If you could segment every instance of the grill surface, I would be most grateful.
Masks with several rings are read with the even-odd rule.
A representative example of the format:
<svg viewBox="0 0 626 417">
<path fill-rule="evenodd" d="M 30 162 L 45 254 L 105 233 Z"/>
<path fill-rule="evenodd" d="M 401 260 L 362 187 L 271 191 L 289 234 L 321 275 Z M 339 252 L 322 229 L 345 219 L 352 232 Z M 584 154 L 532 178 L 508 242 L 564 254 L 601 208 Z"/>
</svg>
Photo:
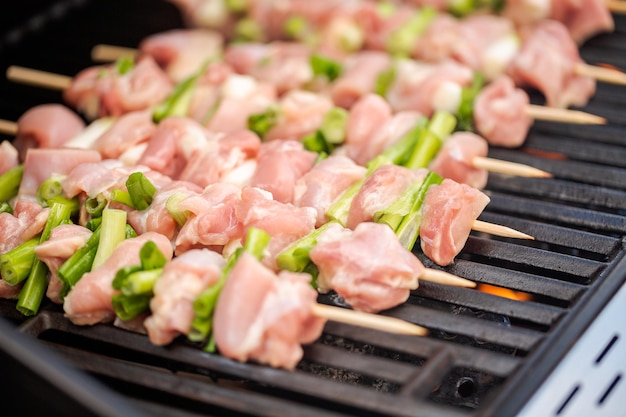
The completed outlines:
<svg viewBox="0 0 626 417">
<path fill-rule="evenodd" d="M 543 382 L 626 279 L 626 117 L 626 87 L 599 85 L 597 94 L 585 110 L 606 117 L 611 124 L 599 127 L 536 123 L 522 149 L 491 149 L 491 157 L 529 164 L 555 173 L 553 179 L 524 179 L 491 174 L 487 190 L 492 200 L 480 219 L 510 226 L 535 236 L 536 241 L 516 241 L 473 233 L 458 260 L 446 270 L 475 281 L 533 294 L 533 301 L 516 301 L 473 290 L 422 283 L 406 304 L 385 313 L 431 328 L 428 338 L 397 336 L 329 322 L 321 339 L 305 349 L 305 358 L 294 373 L 251 364 L 242 364 L 205 352 L 182 339 L 165 348 L 152 346 L 146 337 L 107 325 L 76 327 L 64 318 L 58 305 L 45 305 L 39 316 L 26 320 L 16 312 L 14 301 L 0 301 L 0 357 L 16 383 L 0 394 L 3 400 L 29 410 L 64 415 L 132 415 L 327 416 L 514 416 Z M 88 57 L 93 44 L 102 43 L 134 47 L 147 34 L 181 26 L 180 16 L 170 4 L 155 0 L 113 1 L 74 0 L 53 2 L 22 1 L 14 14 L 4 13 L 0 42 L 1 70 L 12 64 L 72 75 L 92 64 Z M 9 83 L 0 79 L 0 117 L 14 121 L 32 105 L 62 101 L 59 93 Z M 617 32 L 590 40 L 581 51 L 589 63 L 606 63 L 626 68 L 626 18 L 616 15 Z M 321 296 L 320 302 L 339 303 L 331 296 Z M 421 257 L 428 267 L 433 263 Z"/>
</svg>

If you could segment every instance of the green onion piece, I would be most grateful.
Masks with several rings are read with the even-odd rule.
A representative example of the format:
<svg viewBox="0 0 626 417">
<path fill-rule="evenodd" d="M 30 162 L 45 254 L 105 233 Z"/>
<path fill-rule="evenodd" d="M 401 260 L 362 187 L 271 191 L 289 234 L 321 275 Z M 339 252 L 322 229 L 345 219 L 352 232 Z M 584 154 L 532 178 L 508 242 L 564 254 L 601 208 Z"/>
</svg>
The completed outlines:
<svg viewBox="0 0 626 417">
<path fill-rule="evenodd" d="M 248 117 L 247 125 L 248 129 L 258 134 L 261 139 L 263 139 L 266 133 L 277 123 L 280 116 L 280 109 L 276 106 L 270 106 L 265 112 L 261 113 L 253 114 Z"/>
<path fill-rule="evenodd" d="M 92 265 L 92 269 L 95 269 L 105 262 L 121 241 L 125 240 L 126 236 L 126 226 L 127 214 L 125 211 L 116 209 L 104 209 L 102 214 L 101 235 L 98 244 L 98 248 Z"/>
<path fill-rule="evenodd" d="M 202 66 L 201 70 L 182 81 L 176 86 L 168 98 L 154 109 L 153 114 L 153 122 L 158 123 L 167 117 L 174 116 L 187 116 L 189 107 L 197 81 L 204 70 L 206 66 Z"/>
<path fill-rule="evenodd" d="M 347 120 L 349 114 L 347 110 L 339 107 L 334 107 L 325 113 L 319 130 L 325 141 L 331 145 L 337 145 L 342 143 L 345 141 Z"/>
<path fill-rule="evenodd" d="M 345 227 L 347 220 L 351 205 L 354 198 L 360 190 L 366 179 L 369 175 L 381 166 L 392 163 L 387 158 L 379 155 L 368 163 L 366 174 L 364 178 L 354 183 L 343 192 L 330 206 L 325 213 L 327 218 L 332 221 L 335 221 Z"/>
<path fill-rule="evenodd" d="M 390 37 L 386 46 L 387 51 L 392 55 L 401 56 L 411 56 L 412 52 L 419 37 L 423 34 L 437 14 L 436 8 L 426 6 L 422 8 L 411 18 L 404 24 L 393 32 Z"/>
<path fill-rule="evenodd" d="M 126 186 L 132 202 L 132 207 L 138 210 L 143 210 L 149 207 L 152 202 L 154 195 L 156 192 L 156 188 L 144 174 L 140 172 L 133 172 L 128 178 L 126 182 Z"/>
<path fill-rule="evenodd" d="M 123 75 L 128 73 L 129 72 L 133 69 L 135 64 L 134 61 L 133 57 L 129 56 L 124 56 L 120 58 L 115 62 L 115 67 L 116 71 L 119 75 Z"/>
<path fill-rule="evenodd" d="M 28 278 L 25 280 L 24 285 L 18 297 L 17 310 L 24 315 L 29 316 L 36 314 L 38 311 L 48 284 L 48 269 L 46 265 L 37 258 L 35 258 Z M 40 243 L 48 240 L 50 236 L 51 230 L 59 225 L 68 222 L 73 209 L 68 205 L 61 202 L 53 201 L 51 205 L 47 220 L 40 238 Z"/>
<path fill-rule="evenodd" d="M 84 246 L 80 248 L 65 261 L 57 270 L 57 275 L 67 289 L 68 290 L 74 286 L 80 279 L 83 275 L 91 270 L 96 254 L 102 229 L 98 227 L 89 238 Z"/>
<path fill-rule="evenodd" d="M 294 242 L 277 255 L 276 260 L 279 269 L 294 272 L 304 272 L 311 263 L 310 257 L 309 256 L 310 252 L 317 243 L 317 238 L 332 224 L 337 224 L 331 221 L 314 230 L 307 235 Z"/>
<path fill-rule="evenodd" d="M 428 124 L 428 118 L 421 116 L 414 126 L 401 139 L 381 153 L 382 156 L 387 158 L 395 164 L 404 166 L 408 161 L 415 147 Z"/>
<path fill-rule="evenodd" d="M 305 149 L 319 154 L 323 153 L 327 154 L 330 153 L 329 145 L 319 131 L 313 133 L 308 135 L 301 139 L 301 141 Z"/>
<path fill-rule="evenodd" d="M 225 0 L 225 5 L 228 10 L 232 13 L 240 13 L 245 11 L 248 5 L 248 4 L 247 0 Z"/>
<path fill-rule="evenodd" d="M 178 226 L 182 227 L 187 221 L 192 212 L 180 209 L 180 204 L 186 197 L 187 199 L 187 194 L 180 192 L 176 192 L 171 194 L 166 201 L 166 205 L 165 206 L 167 210 L 174 219 L 178 225 Z"/>
<path fill-rule="evenodd" d="M 86 213 L 90 215 L 93 218 L 98 218 L 102 216 L 102 212 L 107 205 L 108 201 L 106 199 L 103 194 L 99 194 L 95 197 L 88 197 L 85 201 L 84 205 Z"/>
<path fill-rule="evenodd" d="M 19 165 L 16 167 L 11 169 L 3 174 L 0 178 L 0 202 L 6 202 L 17 195 L 22 179 L 24 167 L 23 165 Z"/>
<path fill-rule="evenodd" d="M 395 12 L 396 10 L 396 6 L 393 2 L 389 1 L 380 1 L 376 3 L 376 6 L 378 14 L 384 18 L 388 18 L 392 16 Z"/>
<path fill-rule="evenodd" d="M 449 13 L 457 17 L 462 17 L 467 15 L 471 13 L 476 10 L 476 0 L 451 0 L 448 4 L 447 8 Z"/>
<path fill-rule="evenodd" d="M 386 224 L 395 232 L 397 231 L 404 218 L 411 213 L 419 191 L 422 185 L 422 182 L 412 184 L 388 207 L 375 213 L 374 212 L 373 221 L 377 223 Z"/>
<path fill-rule="evenodd" d="M 130 275 L 143 269 L 140 265 L 128 265 L 118 269 L 112 283 L 112 288 L 117 290 L 121 290 L 124 284 Z"/>
<path fill-rule="evenodd" d="M 243 246 L 243 250 L 251 254 L 260 260 L 263 257 L 265 249 L 269 243 L 271 236 L 265 231 L 261 229 L 254 227 L 249 227 L 247 231 L 246 237 Z M 238 255 L 233 258 L 237 259 L 239 255 Z M 230 273 L 230 270 L 226 271 Z"/>
<path fill-rule="evenodd" d="M 129 206 L 134 208 L 134 204 L 130 196 L 129 192 L 125 190 L 116 189 L 111 191 L 110 196 L 110 200 L 113 201 Z"/>
<path fill-rule="evenodd" d="M 127 296 L 132 295 L 152 295 L 153 288 L 157 280 L 162 274 L 162 267 L 157 269 L 143 270 L 135 272 L 127 276 L 121 288 L 122 293 Z"/>
<path fill-rule="evenodd" d="M 317 54 L 313 54 L 310 58 L 310 63 L 312 71 L 314 76 L 319 77 L 323 77 L 327 78 L 331 82 L 340 76 L 343 71 L 343 66 L 338 62 L 332 59 Z"/>
<path fill-rule="evenodd" d="M 422 134 L 418 142 L 414 148 L 411 157 L 405 166 L 411 169 L 426 168 L 439 151 L 445 138 L 446 138 L 453 132 L 456 125 L 456 117 L 448 112 L 439 111 L 435 113 L 431 119 L 427 129 Z"/>
<path fill-rule="evenodd" d="M 192 320 L 188 335 L 187 336 L 190 341 L 195 342 L 202 342 L 206 340 L 207 336 L 211 333 L 213 321 L 205 316 L 196 315 Z"/>
<path fill-rule="evenodd" d="M 145 270 L 160 269 L 164 267 L 167 261 L 167 260 L 154 241 L 149 241 L 144 244 L 140 250 L 139 255 L 142 269 Z"/>
<path fill-rule="evenodd" d="M 395 66 L 393 66 L 386 70 L 379 73 L 376 79 L 374 92 L 380 96 L 385 97 L 389 89 L 395 80 L 396 74 L 397 72 Z"/>
<path fill-rule="evenodd" d="M 286 35 L 293 39 L 301 40 L 310 30 L 307 18 L 298 15 L 294 15 L 289 17 L 285 22 L 283 28 Z"/>
<path fill-rule="evenodd" d="M 115 294 L 112 298 L 112 303 L 115 313 L 121 320 L 126 321 L 131 320 L 143 312 L 149 309 L 149 307 L 151 296 L 142 295 L 127 296 L 123 294 Z"/>
<path fill-rule="evenodd" d="M 412 250 L 414 245 L 418 238 L 421 221 L 421 207 L 425 198 L 426 194 L 431 186 L 435 184 L 440 184 L 443 180 L 443 178 L 433 172 L 429 172 L 416 195 L 413 206 L 409 214 L 405 216 L 402 222 L 397 228 L 395 233 L 398 237 L 401 244 L 409 250 Z"/>
<path fill-rule="evenodd" d="M 473 110 L 475 99 L 482 89 L 485 83 L 485 79 L 483 75 L 477 72 L 474 75 L 473 80 L 471 85 L 462 89 L 461 98 L 461 102 L 456 114 L 457 120 L 457 130 L 468 131 L 473 131 L 474 117 Z"/>
<path fill-rule="evenodd" d="M 125 231 L 125 235 L 126 239 L 130 238 L 137 237 L 137 234 L 135 230 L 128 224 L 126 224 Z"/>
<path fill-rule="evenodd" d="M 61 196 L 63 191 L 62 187 L 61 180 L 58 176 L 53 176 L 43 181 L 39 186 L 36 193 L 37 202 L 44 207 L 48 207 L 47 200 L 51 199 L 55 197 Z"/>
<path fill-rule="evenodd" d="M 99 217 L 95 217 L 89 220 L 85 225 L 85 227 L 93 232 L 97 229 L 98 229 L 101 224 L 102 220 L 101 216 Z"/>
<path fill-rule="evenodd" d="M 2 202 L 0 202 L 0 214 L 2 213 L 6 213 L 13 214 L 14 212 L 13 208 L 8 202 L 4 201 Z"/>
<path fill-rule="evenodd" d="M 236 41 L 243 42 L 261 42 L 265 39 L 265 35 L 262 27 L 259 23 L 254 20 L 250 18 L 244 18 L 239 20 L 236 24 L 234 29 Z"/>
<path fill-rule="evenodd" d="M 71 212 L 71 216 L 69 217 L 76 216 L 79 212 L 80 208 L 80 204 L 77 198 L 69 199 L 63 196 L 56 196 L 47 200 L 46 205 L 50 206 L 54 203 L 62 204 L 67 206 Z"/>
<path fill-rule="evenodd" d="M 39 237 L 35 237 L 23 243 L 11 250 L 1 255 L 0 256 L 0 274 L 5 282 L 10 285 L 17 285 L 27 278 L 29 274 L 36 256 L 34 250 L 39 243 Z"/>
</svg>

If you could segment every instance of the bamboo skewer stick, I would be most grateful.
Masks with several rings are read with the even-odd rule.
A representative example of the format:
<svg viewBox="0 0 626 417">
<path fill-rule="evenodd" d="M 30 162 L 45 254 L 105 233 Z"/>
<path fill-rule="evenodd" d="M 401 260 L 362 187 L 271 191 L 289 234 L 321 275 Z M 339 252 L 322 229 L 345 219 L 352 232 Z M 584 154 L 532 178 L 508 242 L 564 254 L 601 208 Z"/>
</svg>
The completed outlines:
<svg viewBox="0 0 626 417">
<path fill-rule="evenodd" d="M 473 281 L 451 274 L 445 271 L 430 268 L 426 268 L 426 270 L 423 275 L 419 277 L 419 280 L 445 285 L 468 288 L 474 288 L 478 285 Z"/>
<path fill-rule="evenodd" d="M 123 57 L 135 57 L 138 53 L 137 49 L 133 48 L 125 47 L 103 44 L 98 44 L 91 50 L 91 59 L 95 62 L 112 62 L 117 60 Z"/>
<path fill-rule="evenodd" d="M 17 131 L 18 131 L 16 123 L 11 121 L 0 119 L 0 133 L 13 136 L 17 135 Z"/>
<path fill-rule="evenodd" d="M 428 329 L 403 320 L 391 317 L 365 313 L 360 311 L 353 310 L 321 304 L 315 304 L 312 309 L 313 315 L 330 320 L 373 329 L 392 333 L 409 335 L 424 336 L 428 334 Z"/>
<path fill-rule="evenodd" d="M 472 230 L 486 233 L 491 234 L 497 236 L 530 240 L 534 240 L 534 237 L 511 228 L 504 226 L 490 223 L 479 220 L 473 222 Z"/>
<path fill-rule="evenodd" d="M 539 169 L 528 165 L 506 161 L 485 157 L 477 157 L 479 156 L 473 158 L 472 163 L 472 167 L 486 170 L 490 172 L 495 172 L 509 175 L 513 175 L 523 177 L 527 177 L 548 178 L 553 177 L 551 173 Z"/>
<path fill-rule="evenodd" d="M 530 104 L 526 110 L 528 114 L 532 119 L 553 122 L 579 124 L 606 124 L 607 122 L 605 118 L 581 111 L 559 108 L 534 105 Z"/>
<path fill-rule="evenodd" d="M 622 14 L 626 14 L 626 2 L 625 2 L 621 0 L 607 0 L 606 3 L 608 10 L 612 12 Z"/>
<path fill-rule="evenodd" d="M 620 85 L 626 85 L 626 73 L 615 69 L 598 66 L 594 66 L 582 63 L 580 63 L 575 66 L 575 71 L 577 75 L 590 77 L 602 82 Z"/>
</svg>

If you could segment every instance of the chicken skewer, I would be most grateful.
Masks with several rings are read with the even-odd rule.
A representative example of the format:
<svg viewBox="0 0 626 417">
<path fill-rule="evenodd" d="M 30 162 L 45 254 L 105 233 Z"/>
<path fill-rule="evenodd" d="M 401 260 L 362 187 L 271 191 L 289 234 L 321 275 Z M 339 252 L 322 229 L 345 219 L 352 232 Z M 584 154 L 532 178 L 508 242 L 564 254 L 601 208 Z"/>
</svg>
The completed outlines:
<svg viewBox="0 0 626 417">
<path fill-rule="evenodd" d="M 10 67 L 7 73 L 8 77 L 13 80 L 44 87 L 51 88 L 56 88 L 64 91 L 72 85 L 72 78 L 55 74 L 42 73 L 36 70 L 31 70 L 20 67 Z M 520 164 L 510 163 L 499 161 L 484 157 L 477 157 L 473 162 L 476 168 L 491 170 L 510 175 L 537 177 L 549 177 L 550 173 Z M 580 122 L 580 115 L 576 114 L 576 120 Z M 592 120 L 597 123 L 597 117 Z"/>
</svg>

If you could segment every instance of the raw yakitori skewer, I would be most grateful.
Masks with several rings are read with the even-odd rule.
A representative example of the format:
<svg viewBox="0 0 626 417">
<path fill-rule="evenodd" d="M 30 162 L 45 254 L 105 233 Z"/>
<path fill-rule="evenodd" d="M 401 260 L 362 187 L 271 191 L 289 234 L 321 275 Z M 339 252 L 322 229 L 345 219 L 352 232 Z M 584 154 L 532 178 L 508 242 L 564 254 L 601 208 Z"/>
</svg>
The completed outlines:
<svg viewBox="0 0 626 417">
<path fill-rule="evenodd" d="M 7 78 L 13 81 L 19 82 L 40 87 L 61 90 L 65 90 L 72 84 L 72 77 L 16 66 L 10 66 L 7 71 Z M 551 177 L 551 173 L 521 164 L 508 162 L 485 157 L 474 161 L 477 165 L 474 167 L 492 171 L 517 176 L 546 178 Z M 539 113 L 540 106 L 535 106 L 538 108 L 534 112 Z M 567 110 L 561 110 L 559 111 L 567 115 Z M 575 116 L 571 116 L 571 120 L 577 120 Z M 585 120 L 596 120 L 590 117 Z M 550 108 L 549 112 L 554 112 Z M 583 114 L 583 118 L 585 113 L 579 112 Z"/>
<path fill-rule="evenodd" d="M 577 63 L 574 69 L 577 75 L 590 77 L 602 82 L 621 85 L 626 85 L 626 73 L 616 69 L 599 66 L 595 66 L 583 63 Z M 603 123 L 599 117 L 582 112 L 574 112 L 569 116 L 567 111 L 561 112 L 553 112 L 547 111 L 545 115 L 542 106 L 531 105 L 529 111 L 533 118 L 540 120 L 555 121 L 566 121 L 570 123 Z M 136 57 L 138 53 L 137 49 L 104 44 L 98 44 L 92 49 L 91 56 L 92 60 L 96 62 L 112 62 L 123 57 Z M 611 2 L 618 4 L 614 7 L 621 7 L 626 14 L 626 2 L 616 1 Z M 577 115 L 581 117 L 573 116 Z"/>
</svg>

